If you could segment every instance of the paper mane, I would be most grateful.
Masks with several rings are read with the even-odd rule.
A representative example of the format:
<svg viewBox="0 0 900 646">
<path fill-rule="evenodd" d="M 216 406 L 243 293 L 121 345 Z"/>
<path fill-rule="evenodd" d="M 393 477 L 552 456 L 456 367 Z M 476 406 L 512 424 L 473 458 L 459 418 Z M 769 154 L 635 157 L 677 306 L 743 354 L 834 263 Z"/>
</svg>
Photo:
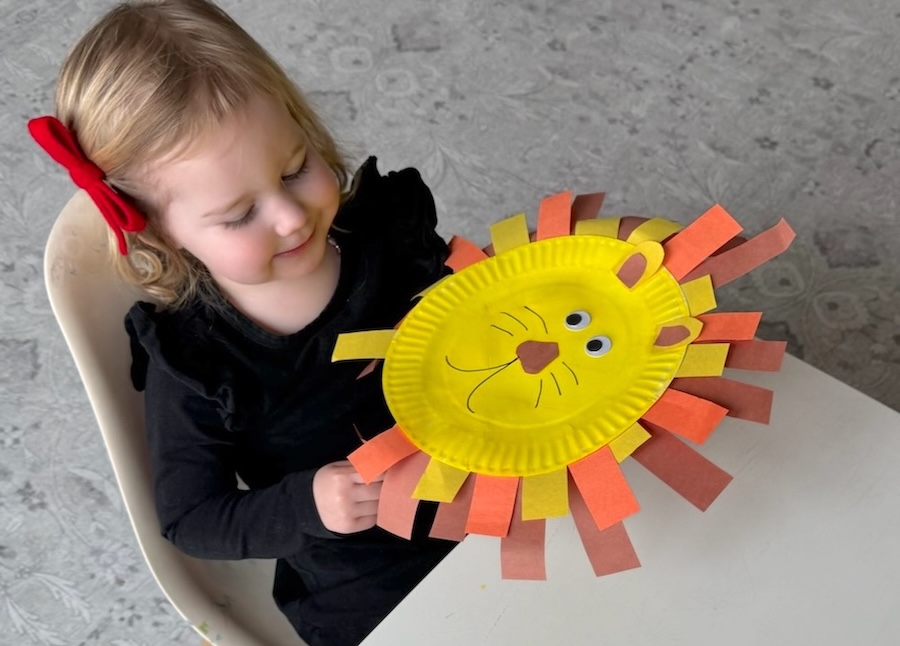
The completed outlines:
<svg viewBox="0 0 900 646">
<path fill-rule="evenodd" d="M 542 200 L 533 243 L 523 213 L 491 226 L 493 255 L 464 239 L 453 238 L 447 263 L 455 273 L 432 285 L 396 329 L 348 333 L 339 337 L 332 359 L 384 359 L 383 390 L 397 425 L 370 440 L 348 457 L 366 482 L 385 474 L 378 512 L 378 526 L 409 539 L 419 499 L 441 502 L 430 535 L 460 541 L 468 532 L 501 537 L 501 565 L 503 578 L 543 579 L 545 519 L 571 513 L 595 573 L 601 575 L 640 566 L 622 521 L 640 508 L 618 465 L 630 455 L 702 511 L 707 508 L 732 478 L 682 441 L 703 444 L 725 415 L 768 424 L 772 391 L 721 377 L 724 368 L 778 371 L 786 343 L 754 339 L 761 312 L 709 313 L 716 306 L 714 289 L 742 275 L 785 250 L 795 235 L 785 221 L 750 240 L 736 239 L 742 227 L 718 204 L 685 227 L 659 218 L 596 219 L 604 194 L 573 196 L 567 191 Z"/>
</svg>

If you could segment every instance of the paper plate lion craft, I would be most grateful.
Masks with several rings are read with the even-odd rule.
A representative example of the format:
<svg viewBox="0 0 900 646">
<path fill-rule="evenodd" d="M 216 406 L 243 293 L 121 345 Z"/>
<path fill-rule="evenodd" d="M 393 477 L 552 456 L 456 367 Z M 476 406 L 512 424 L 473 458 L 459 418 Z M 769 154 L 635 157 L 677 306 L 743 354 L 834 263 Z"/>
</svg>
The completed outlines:
<svg viewBox="0 0 900 646">
<path fill-rule="evenodd" d="M 703 443 L 726 415 L 767 424 L 773 392 L 722 377 L 723 368 L 778 371 L 786 343 L 754 339 L 760 312 L 715 313 L 714 289 L 752 270 L 786 249 L 795 235 L 785 221 L 751 239 L 736 238 L 743 228 L 720 206 L 714 206 L 686 227 L 659 218 L 596 218 L 604 194 L 573 196 L 567 191 L 547 198 L 540 204 L 535 239 L 532 243 L 523 213 L 491 226 L 492 256 L 465 239 L 453 238 L 447 263 L 455 273 L 432 285 L 396 329 L 341 334 L 332 359 L 384 359 L 383 390 L 397 425 L 366 442 L 348 458 L 367 482 L 385 473 L 377 520 L 381 527 L 408 539 L 419 500 L 441 502 L 430 535 L 460 541 L 469 533 L 501 537 L 501 566 L 503 578 L 544 579 L 544 519 L 571 514 L 597 576 L 640 566 L 622 521 L 640 508 L 618 464 L 630 456 L 701 510 L 707 508 L 732 478 L 689 446 Z"/>
</svg>

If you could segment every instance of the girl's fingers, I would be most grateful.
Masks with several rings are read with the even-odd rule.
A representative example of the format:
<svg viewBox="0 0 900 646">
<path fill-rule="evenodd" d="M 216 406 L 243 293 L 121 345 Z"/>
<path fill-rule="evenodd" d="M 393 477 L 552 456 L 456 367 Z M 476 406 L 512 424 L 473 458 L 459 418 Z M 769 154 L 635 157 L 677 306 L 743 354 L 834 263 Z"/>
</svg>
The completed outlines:
<svg viewBox="0 0 900 646">
<path fill-rule="evenodd" d="M 378 504 L 377 500 L 372 501 L 359 502 L 354 509 L 355 514 L 358 521 L 361 521 L 366 518 L 371 517 L 373 526 L 377 516 Z"/>
<path fill-rule="evenodd" d="M 354 492 L 355 498 L 357 502 L 375 501 L 379 500 L 383 484 L 382 482 L 377 482 L 367 485 L 356 485 Z"/>
<path fill-rule="evenodd" d="M 356 470 L 350 464 L 350 469 L 352 469 L 352 478 L 354 483 L 361 484 L 365 484 L 362 478 Z M 384 479 L 384 474 L 381 474 L 372 480 L 371 482 L 382 482 Z"/>
</svg>

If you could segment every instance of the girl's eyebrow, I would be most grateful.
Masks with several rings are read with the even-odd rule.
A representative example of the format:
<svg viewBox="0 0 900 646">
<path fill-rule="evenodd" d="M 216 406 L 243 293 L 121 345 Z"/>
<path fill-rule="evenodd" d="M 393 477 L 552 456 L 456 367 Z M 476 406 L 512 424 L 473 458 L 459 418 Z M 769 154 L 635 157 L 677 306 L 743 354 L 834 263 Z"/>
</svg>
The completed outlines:
<svg viewBox="0 0 900 646">
<path fill-rule="evenodd" d="M 245 200 L 245 196 L 240 196 L 229 204 L 221 208 L 215 209 L 206 213 L 201 217 L 203 218 L 215 216 L 220 216 L 226 214 L 238 206 L 242 202 Z"/>
<path fill-rule="evenodd" d="M 222 207 L 214 209 L 201 216 L 202 218 L 225 215 L 234 209 L 244 201 L 245 201 L 246 197 L 242 195 L 237 198 L 230 203 Z M 288 162 L 289 161 L 297 157 L 300 153 L 304 153 L 303 157 L 305 158 L 306 154 L 307 144 L 305 140 L 299 143 L 295 146 L 287 157 Z"/>
</svg>

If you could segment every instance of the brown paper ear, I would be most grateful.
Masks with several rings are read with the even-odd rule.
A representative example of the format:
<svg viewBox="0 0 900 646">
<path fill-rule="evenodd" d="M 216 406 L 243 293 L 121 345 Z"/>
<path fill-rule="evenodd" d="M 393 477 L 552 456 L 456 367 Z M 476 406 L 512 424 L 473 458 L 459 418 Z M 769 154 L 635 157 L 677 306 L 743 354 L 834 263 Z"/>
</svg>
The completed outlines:
<svg viewBox="0 0 900 646">
<path fill-rule="evenodd" d="M 654 274 L 661 267 L 664 257 L 663 247 L 659 243 L 652 241 L 645 241 L 638 244 L 630 254 L 623 259 L 614 272 L 621 282 L 629 289 L 633 289 L 645 279 Z"/>
<path fill-rule="evenodd" d="M 694 341 L 699 335 L 702 329 L 703 325 L 700 320 L 690 317 L 683 317 L 678 319 L 674 319 L 661 325 L 658 331 L 654 346 L 658 348 L 667 349 L 672 349 L 685 346 Z"/>
</svg>

